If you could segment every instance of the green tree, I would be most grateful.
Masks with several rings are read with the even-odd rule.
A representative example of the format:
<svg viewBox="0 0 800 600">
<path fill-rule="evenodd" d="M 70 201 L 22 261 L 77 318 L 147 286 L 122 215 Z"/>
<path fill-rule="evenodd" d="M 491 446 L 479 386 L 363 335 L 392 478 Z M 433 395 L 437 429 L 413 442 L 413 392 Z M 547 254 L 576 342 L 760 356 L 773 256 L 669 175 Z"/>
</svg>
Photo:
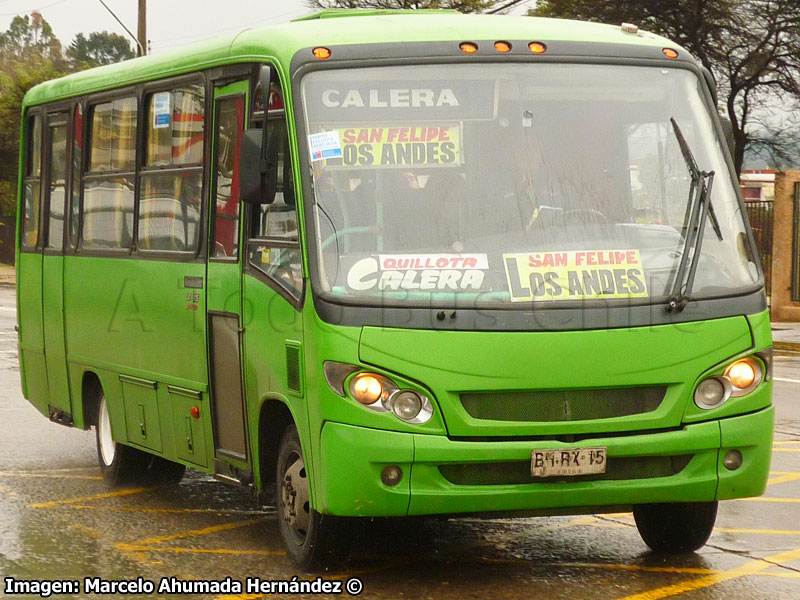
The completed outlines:
<svg viewBox="0 0 800 600">
<path fill-rule="evenodd" d="M 495 5 L 496 0 L 307 0 L 307 6 L 314 8 L 348 8 L 371 9 L 452 9 L 465 13 L 481 12 Z"/>
<path fill-rule="evenodd" d="M 529 15 L 580 19 L 619 25 L 623 22 L 636 23 L 642 28 L 668 37 L 686 48 L 712 72 L 719 88 L 720 108 L 732 122 L 735 143 L 734 160 L 737 173 L 741 171 L 745 153 L 751 147 L 764 148 L 776 140 L 761 125 L 764 114 L 776 103 L 785 106 L 800 104 L 800 13 L 797 0 L 674 0 L 669 2 L 649 0 L 539 0 L 537 7 L 529 11 Z M 771 120 L 780 119 L 785 112 L 778 111 Z"/>
<path fill-rule="evenodd" d="M 110 64 L 133 58 L 136 56 L 126 38 L 118 34 L 105 31 L 89 33 L 88 38 L 81 33 L 77 34 L 67 50 L 67 54 L 73 66 L 77 68 L 98 66 Z"/>
<path fill-rule="evenodd" d="M 0 53 L 5 57 L 12 56 L 18 58 L 23 58 L 32 55 L 48 58 L 58 63 L 63 61 L 61 43 L 53 32 L 51 27 L 39 12 L 34 11 L 31 15 L 19 16 L 14 17 L 7 31 L 0 35 Z"/>
<path fill-rule="evenodd" d="M 8 30 L 0 34 L 0 215 L 14 214 L 16 207 L 20 120 L 22 101 L 28 90 L 36 84 L 65 74 L 68 70 L 68 65 L 63 56 L 61 44 L 49 25 L 39 12 L 35 12 L 30 15 L 18 16 L 13 19 Z"/>
</svg>

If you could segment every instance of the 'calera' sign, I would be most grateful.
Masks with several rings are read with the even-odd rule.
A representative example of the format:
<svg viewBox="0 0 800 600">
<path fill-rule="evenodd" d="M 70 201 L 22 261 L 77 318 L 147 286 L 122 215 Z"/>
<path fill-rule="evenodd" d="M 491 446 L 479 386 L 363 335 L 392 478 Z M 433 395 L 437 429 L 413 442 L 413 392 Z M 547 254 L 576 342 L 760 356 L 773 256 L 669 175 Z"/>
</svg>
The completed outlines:
<svg viewBox="0 0 800 600">
<path fill-rule="evenodd" d="M 503 258 L 512 302 L 620 298 L 644 298 L 648 295 L 644 271 L 639 250 L 597 250 L 593 251 L 545 252 L 504 254 Z"/>
<path fill-rule="evenodd" d="M 304 84 L 304 97 L 313 103 L 313 120 L 317 122 L 374 122 L 380 120 L 399 120 L 412 121 L 422 118 L 444 120 L 493 119 L 495 106 L 496 84 L 494 80 L 422 80 L 406 81 L 391 79 L 382 81 L 341 83 L 341 76 L 337 74 L 337 81 L 314 81 Z"/>
</svg>

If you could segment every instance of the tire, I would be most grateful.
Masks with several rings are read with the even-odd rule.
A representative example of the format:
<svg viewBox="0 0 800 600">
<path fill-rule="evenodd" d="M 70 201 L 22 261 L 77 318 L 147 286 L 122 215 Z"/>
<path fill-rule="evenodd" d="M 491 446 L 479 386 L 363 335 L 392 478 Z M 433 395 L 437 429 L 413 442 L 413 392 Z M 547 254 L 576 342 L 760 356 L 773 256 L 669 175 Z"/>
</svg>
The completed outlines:
<svg viewBox="0 0 800 600">
<path fill-rule="evenodd" d="M 113 438 L 105 394 L 101 391 L 96 420 L 96 438 L 98 459 L 103 477 L 106 483 L 112 486 L 116 486 L 134 482 L 143 479 L 151 461 L 151 455 L 134 448 L 115 442 Z"/>
<path fill-rule="evenodd" d="M 298 568 L 307 571 L 323 570 L 340 564 L 347 556 L 352 538 L 347 528 L 347 519 L 320 514 L 310 507 L 310 487 L 296 426 L 291 425 L 284 431 L 279 447 L 276 472 L 277 506 L 278 526 L 289 556 Z"/>
<path fill-rule="evenodd" d="M 718 502 L 688 502 L 682 503 L 648 504 L 635 506 L 633 512 L 637 528 L 644 542 L 655 552 L 673 554 L 692 553 L 705 545 L 711 534 L 716 520 Z"/>
<path fill-rule="evenodd" d="M 156 456 L 152 456 L 152 460 L 147 471 L 147 476 L 150 480 L 168 484 L 176 484 L 180 482 L 185 473 L 186 467 L 185 465 Z"/>
</svg>

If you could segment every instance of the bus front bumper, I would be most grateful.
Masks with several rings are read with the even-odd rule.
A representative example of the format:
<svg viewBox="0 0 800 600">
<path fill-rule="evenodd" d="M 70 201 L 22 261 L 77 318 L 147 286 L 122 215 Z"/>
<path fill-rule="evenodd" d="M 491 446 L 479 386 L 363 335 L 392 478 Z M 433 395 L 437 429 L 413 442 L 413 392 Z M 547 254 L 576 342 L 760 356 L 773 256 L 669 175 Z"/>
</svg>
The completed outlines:
<svg viewBox="0 0 800 600">
<path fill-rule="evenodd" d="M 325 514 L 368 517 L 494 512 L 507 513 L 520 512 L 551 514 L 619 509 L 642 503 L 720 500 L 761 495 L 765 489 L 771 455 L 774 414 L 773 406 L 755 413 L 689 425 L 675 431 L 588 439 L 573 443 L 549 441 L 455 441 L 443 436 L 398 433 L 329 422 L 323 426 L 314 508 Z M 536 449 L 562 449 L 600 446 L 608 449 L 608 473 L 590 478 L 530 479 L 531 452 Z M 381 474 L 385 466 L 398 465 L 404 473 L 399 483 L 391 487 L 381 482 Z M 742 465 L 733 471 L 725 467 L 722 460 L 731 449 L 742 454 Z"/>
</svg>

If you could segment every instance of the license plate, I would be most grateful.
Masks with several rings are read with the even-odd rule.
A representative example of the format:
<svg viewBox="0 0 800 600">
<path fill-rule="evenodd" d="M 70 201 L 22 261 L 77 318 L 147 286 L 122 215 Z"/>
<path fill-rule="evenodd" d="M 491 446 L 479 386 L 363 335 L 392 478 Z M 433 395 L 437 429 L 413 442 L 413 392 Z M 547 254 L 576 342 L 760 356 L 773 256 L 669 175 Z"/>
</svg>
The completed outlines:
<svg viewBox="0 0 800 600">
<path fill-rule="evenodd" d="M 570 449 L 556 449 L 532 450 L 531 473 L 534 477 L 573 476 L 604 473 L 607 465 L 607 447 L 594 447 L 590 448 Z"/>
</svg>

